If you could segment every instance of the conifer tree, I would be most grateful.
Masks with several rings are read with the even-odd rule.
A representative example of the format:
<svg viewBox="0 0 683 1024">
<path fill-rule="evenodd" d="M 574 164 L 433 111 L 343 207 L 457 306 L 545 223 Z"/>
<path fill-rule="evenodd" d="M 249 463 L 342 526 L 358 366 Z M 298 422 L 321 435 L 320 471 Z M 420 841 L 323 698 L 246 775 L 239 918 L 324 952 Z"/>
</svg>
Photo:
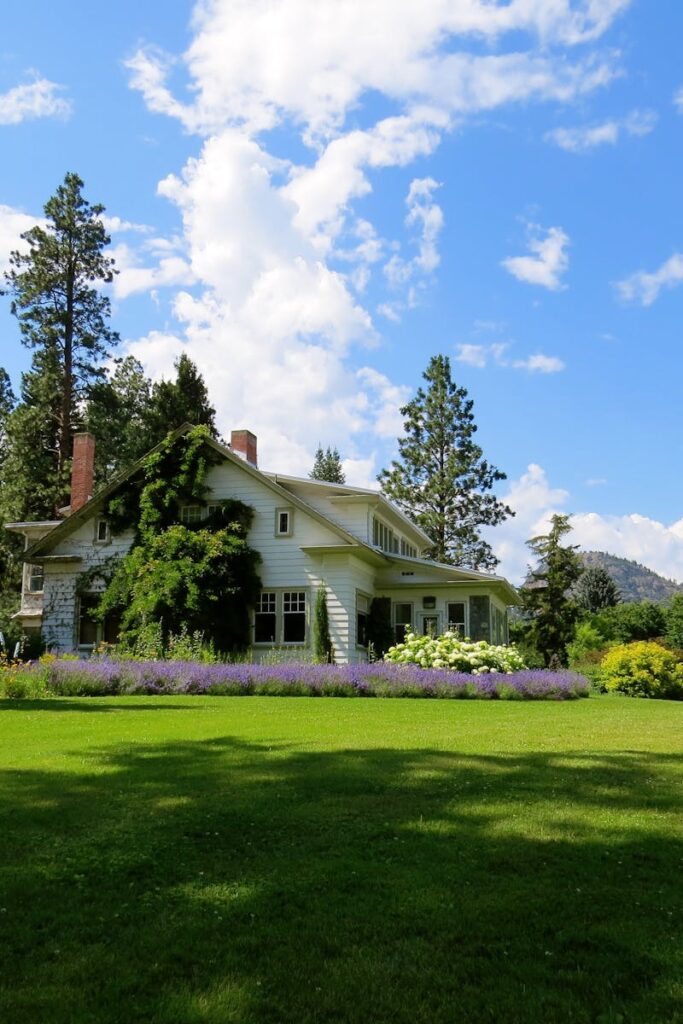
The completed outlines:
<svg viewBox="0 0 683 1024">
<path fill-rule="evenodd" d="M 115 361 L 115 369 L 105 380 L 92 387 L 85 413 L 85 426 L 96 437 L 95 460 L 96 486 L 101 486 L 145 454 L 155 443 L 149 423 L 152 384 L 145 374 L 142 365 L 132 356 Z"/>
<path fill-rule="evenodd" d="M 313 467 L 309 475 L 310 480 L 311 479 L 341 484 L 345 484 L 345 475 L 342 468 L 340 453 L 337 448 L 328 446 L 325 451 L 319 443 L 315 454 L 315 458 Z"/>
<path fill-rule="evenodd" d="M 575 598 L 580 607 L 591 613 L 598 612 L 605 608 L 616 606 L 621 600 L 619 589 L 608 571 L 602 566 L 597 565 L 585 568 L 580 577 L 575 589 Z"/>
<path fill-rule="evenodd" d="M 11 311 L 18 319 L 23 344 L 34 350 L 31 379 L 22 388 L 31 394 L 28 413 L 21 415 L 19 434 L 27 438 L 31 424 L 36 433 L 36 443 L 42 431 L 50 434 L 49 454 L 53 464 L 49 473 L 55 493 L 53 512 L 68 499 L 68 467 L 71 459 L 73 434 L 79 425 L 80 406 L 94 382 L 102 377 L 101 363 L 119 338 L 109 327 L 110 303 L 101 286 L 113 281 L 114 261 L 104 251 L 110 241 L 101 218 L 104 206 L 90 204 L 82 194 L 83 182 L 75 173 L 67 173 L 63 182 L 44 206 L 45 223 L 32 228 L 21 236 L 27 247 L 26 251 L 13 251 L 10 256 L 10 268 L 5 277 L 12 299 Z M 42 413 L 45 423 L 38 425 L 42 414 L 37 404 L 42 385 L 35 379 L 41 376 L 48 378 L 56 393 L 42 396 L 46 403 Z M 43 476 L 40 482 L 49 489 L 49 481 Z"/>
<path fill-rule="evenodd" d="M 498 563 L 490 546 L 480 535 L 480 527 L 497 525 L 515 513 L 491 493 L 496 482 L 506 479 L 505 475 L 484 459 L 482 450 L 473 439 L 477 429 L 467 391 L 452 381 L 449 357 L 439 355 L 432 357 L 423 377 L 428 386 L 419 388 L 414 399 L 400 410 L 404 420 L 404 436 L 398 440 L 399 456 L 378 478 L 385 494 L 431 537 L 433 544 L 430 554 L 435 560 L 480 569 L 493 569 Z"/>
<path fill-rule="evenodd" d="M 541 655 L 546 666 L 556 662 L 563 665 L 567 664 L 567 645 L 573 638 L 574 626 L 579 614 L 578 607 L 570 595 L 583 570 L 576 546 L 562 544 L 563 538 L 572 530 L 568 515 L 555 514 L 551 520 L 551 527 L 547 535 L 540 535 L 529 540 L 527 544 L 538 560 L 536 568 L 531 571 L 522 592 L 525 611 L 530 618 L 529 641 Z"/>
<path fill-rule="evenodd" d="M 196 365 L 184 352 L 174 363 L 176 373 L 175 380 L 163 380 L 153 386 L 150 406 L 147 418 L 152 444 L 158 443 L 170 432 L 187 422 L 197 426 L 207 426 L 213 438 L 218 437 L 215 422 L 215 409 L 210 403 L 205 382 Z"/>
</svg>

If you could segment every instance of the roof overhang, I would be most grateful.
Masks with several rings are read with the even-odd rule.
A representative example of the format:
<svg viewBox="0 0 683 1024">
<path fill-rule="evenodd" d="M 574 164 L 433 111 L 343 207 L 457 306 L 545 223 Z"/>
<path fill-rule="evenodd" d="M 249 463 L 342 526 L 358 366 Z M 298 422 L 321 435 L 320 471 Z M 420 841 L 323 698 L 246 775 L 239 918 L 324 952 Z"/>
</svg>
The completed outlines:
<svg viewBox="0 0 683 1024">
<path fill-rule="evenodd" d="M 386 567 L 388 563 L 387 557 L 381 552 L 366 545 L 356 544 L 320 545 L 302 545 L 300 549 L 306 554 L 314 556 L 343 554 L 355 556 L 368 563 L 377 567 Z"/>
</svg>

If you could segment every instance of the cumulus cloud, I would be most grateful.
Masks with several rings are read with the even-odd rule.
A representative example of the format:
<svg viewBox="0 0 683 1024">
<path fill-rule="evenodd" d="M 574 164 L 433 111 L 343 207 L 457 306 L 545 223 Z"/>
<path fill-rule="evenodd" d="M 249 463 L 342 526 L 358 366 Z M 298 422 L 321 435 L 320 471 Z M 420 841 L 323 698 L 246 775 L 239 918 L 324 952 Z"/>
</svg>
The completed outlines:
<svg viewBox="0 0 683 1024">
<path fill-rule="evenodd" d="M 19 236 L 41 222 L 41 218 L 32 216 L 10 206 L 0 204 L 0 275 L 9 268 L 9 258 L 11 251 L 20 250 L 27 248 Z"/>
<path fill-rule="evenodd" d="M 585 550 L 601 550 L 639 562 L 668 578 L 673 578 L 683 582 L 683 518 L 669 525 L 636 513 L 624 515 L 605 515 L 589 512 L 572 515 L 571 541 Z M 551 485 L 543 468 L 532 463 L 520 478 L 511 482 L 504 500 L 516 513 L 516 517 L 489 531 L 487 535 L 501 561 L 499 571 L 518 583 L 524 579 L 529 561 L 529 553 L 525 543 L 530 537 L 547 532 L 552 514 L 570 511 L 570 495 L 568 491 Z"/>
<path fill-rule="evenodd" d="M 65 87 L 37 75 L 33 81 L 16 86 L 4 93 L 0 93 L 0 125 L 15 125 L 27 120 L 42 118 L 68 119 L 72 111 L 72 103 L 61 95 Z"/>
<path fill-rule="evenodd" d="M 673 288 L 683 283 L 683 254 L 675 253 L 654 272 L 639 271 L 628 277 L 616 283 L 615 287 L 622 300 L 629 302 L 637 302 L 646 307 L 652 305 L 657 299 L 663 290 Z"/>
<path fill-rule="evenodd" d="M 365 350 L 379 343 L 379 334 L 363 298 L 377 268 L 376 316 L 395 321 L 416 305 L 439 263 L 438 240 L 444 217 L 435 195 L 439 183 L 424 173 L 406 181 L 406 205 L 399 215 L 398 238 L 376 228 L 363 205 L 384 168 L 406 168 L 433 153 L 444 133 L 463 123 L 468 115 L 517 102 L 570 101 L 611 81 L 619 58 L 592 46 L 627 5 L 627 0 L 516 0 L 502 5 L 483 0 L 430 0 L 418 6 L 411 0 L 346 0 L 330 19 L 328 7 L 313 0 L 200 0 L 194 7 L 191 44 L 182 56 L 143 46 L 127 61 L 131 87 L 141 93 L 150 111 L 175 118 L 184 128 L 205 138 L 200 153 L 160 183 L 158 192 L 177 206 L 183 221 L 182 246 L 149 259 L 144 249 L 125 251 L 118 295 L 184 279 L 173 302 L 176 330 L 131 341 L 131 347 L 145 363 L 170 366 L 180 344 L 197 361 L 209 383 L 224 431 L 238 421 L 258 430 L 267 462 L 305 472 L 316 441 L 336 444 L 364 479 L 372 476 L 365 462 L 369 448 L 385 449 L 399 426 L 397 410 L 405 399 L 404 390 L 370 366 Z M 281 159 L 282 130 L 301 139 L 295 158 Z M 385 110 L 377 120 L 367 97 L 380 96 Z"/>
<path fill-rule="evenodd" d="M 550 374 L 560 372 L 566 368 L 565 364 L 559 357 L 538 353 L 534 354 L 523 359 L 509 359 L 507 353 L 510 346 L 506 343 L 498 343 L 486 345 L 464 343 L 457 346 L 456 361 L 476 368 L 485 369 L 489 364 L 526 371 L 530 373 Z"/>
<path fill-rule="evenodd" d="M 568 152 L 583 153 L 605 144 L 614 145 L 624 135 L 641 137 L 653 131 L 658 118 L 656 112 L 649 110 L 634 110 L 626 118 L 609 120 L 598 124 L 569 128 L 559 127 L 547 133 L 545 138 Z"/>
<path fill-rule="evenodd" d="M 531 236 L 527 246 L 532 255 L 509 257 L 502 261 L 501 265 L 520 281 L 539 286 L 555 291 L 563 288 L 562 278 L 568 267 L 568 256 L 566 251 L 570 243 L 569 237 L 560 227 L 550 227 L 543 236 L 539 225 L 529 225 Z"/>
</svg>

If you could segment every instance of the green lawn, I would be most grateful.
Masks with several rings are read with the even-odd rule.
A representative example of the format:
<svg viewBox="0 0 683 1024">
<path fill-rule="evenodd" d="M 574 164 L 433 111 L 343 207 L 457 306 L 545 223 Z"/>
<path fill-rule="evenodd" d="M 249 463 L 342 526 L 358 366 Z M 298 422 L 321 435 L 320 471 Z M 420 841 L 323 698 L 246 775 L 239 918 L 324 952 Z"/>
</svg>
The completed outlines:
<svg viewBox="0 0 683 1024">
<path fill-rule="evenodd" d="M 8 1024 L 192 1024 L 196 1022 L 372 1024 L 554 1024 L 666 1024 L 683 1020 L 681 769 L 683 761 L 683 704 L 608 697 L 562 703 L 276 698 L 132 698 L 0 702 L 0 1019 Z"/>
</svg>

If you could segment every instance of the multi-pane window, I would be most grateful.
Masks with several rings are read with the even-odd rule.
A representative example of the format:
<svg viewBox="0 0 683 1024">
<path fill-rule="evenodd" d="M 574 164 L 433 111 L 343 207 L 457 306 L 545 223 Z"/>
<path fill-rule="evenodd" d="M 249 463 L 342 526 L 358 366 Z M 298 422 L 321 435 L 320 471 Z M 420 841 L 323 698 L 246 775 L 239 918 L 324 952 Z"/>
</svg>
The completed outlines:
<svg viewBox="0 0 683 1024">
<path fill-rule="evenodd" d="M 413 616 L 413 607 L 411 603 L 396 603 L 394 606 L 394 627 L 396 642 L 401 643 L 404 641 L 406 633 L 412 624 Z"/>
<path fill-rule="evenodd" d="M 29 593 L 42 593 L 44 584 L 44 571 L 41 565 L 30 564 L 27 569 L 27 589 Z"/>
<path fill-rule="evenodd" d="M 202 506 L 198 504 L 194 504 L 190 505 L 181 506 L 180 515 L 181 522 L 185 524 L 194 524 L 200 522 L 202 517 Z"/>
<path fill-rule="evenodd" d="M 379 519 L 373 517 L 373 545 L 388 553 L 399 553 L 399 540 L 394 531 Z"/>
<path fill-rule="evenodd" d="M 283 592 L 283 643 L 300 643 L 305 641 L 306 631 L 306 592 Z"/>
<path fill-rule="evenodd" d="M 255 634 L 254 638 L 256 643 L 275 643 L 277 633 L 277 594 L 272 592 L 261 592 L 255 613 Z"/>
<path fill-rule="evenodd" d="M 465 636 L 465 602 L 449 602 L 447 605 L 448 629 L 452 631 L 457 630 L 461 637 Z"/>
<path fill-rule="evenodd" d="M 357 622 L 357 628 L 356 641 L 358 645 L 365 647 L 368 643 L 369 599 L 365 596 L 361 594 L 357 594 L 356 602 Z"/>
<path fill-rule="evenodd" d="M 103 642 L 112 644 L 117 642 L 119 638 L 120 626 L 119 616 L 111 614 L 105 616 L 104 620 L 97 618 L 95 615 L 101 596 L 97 594 L 85 594 L 80 597 L 79 604 L 78 639 L 79 646 L 93 647 Z"/>
<path fill-rule="evenodd" d="M 409 543 L 402 538 L 400 544 L 401 551 L 401 555 L 413 558 L 417 558 L 417 548 Z"/>
</svg>

